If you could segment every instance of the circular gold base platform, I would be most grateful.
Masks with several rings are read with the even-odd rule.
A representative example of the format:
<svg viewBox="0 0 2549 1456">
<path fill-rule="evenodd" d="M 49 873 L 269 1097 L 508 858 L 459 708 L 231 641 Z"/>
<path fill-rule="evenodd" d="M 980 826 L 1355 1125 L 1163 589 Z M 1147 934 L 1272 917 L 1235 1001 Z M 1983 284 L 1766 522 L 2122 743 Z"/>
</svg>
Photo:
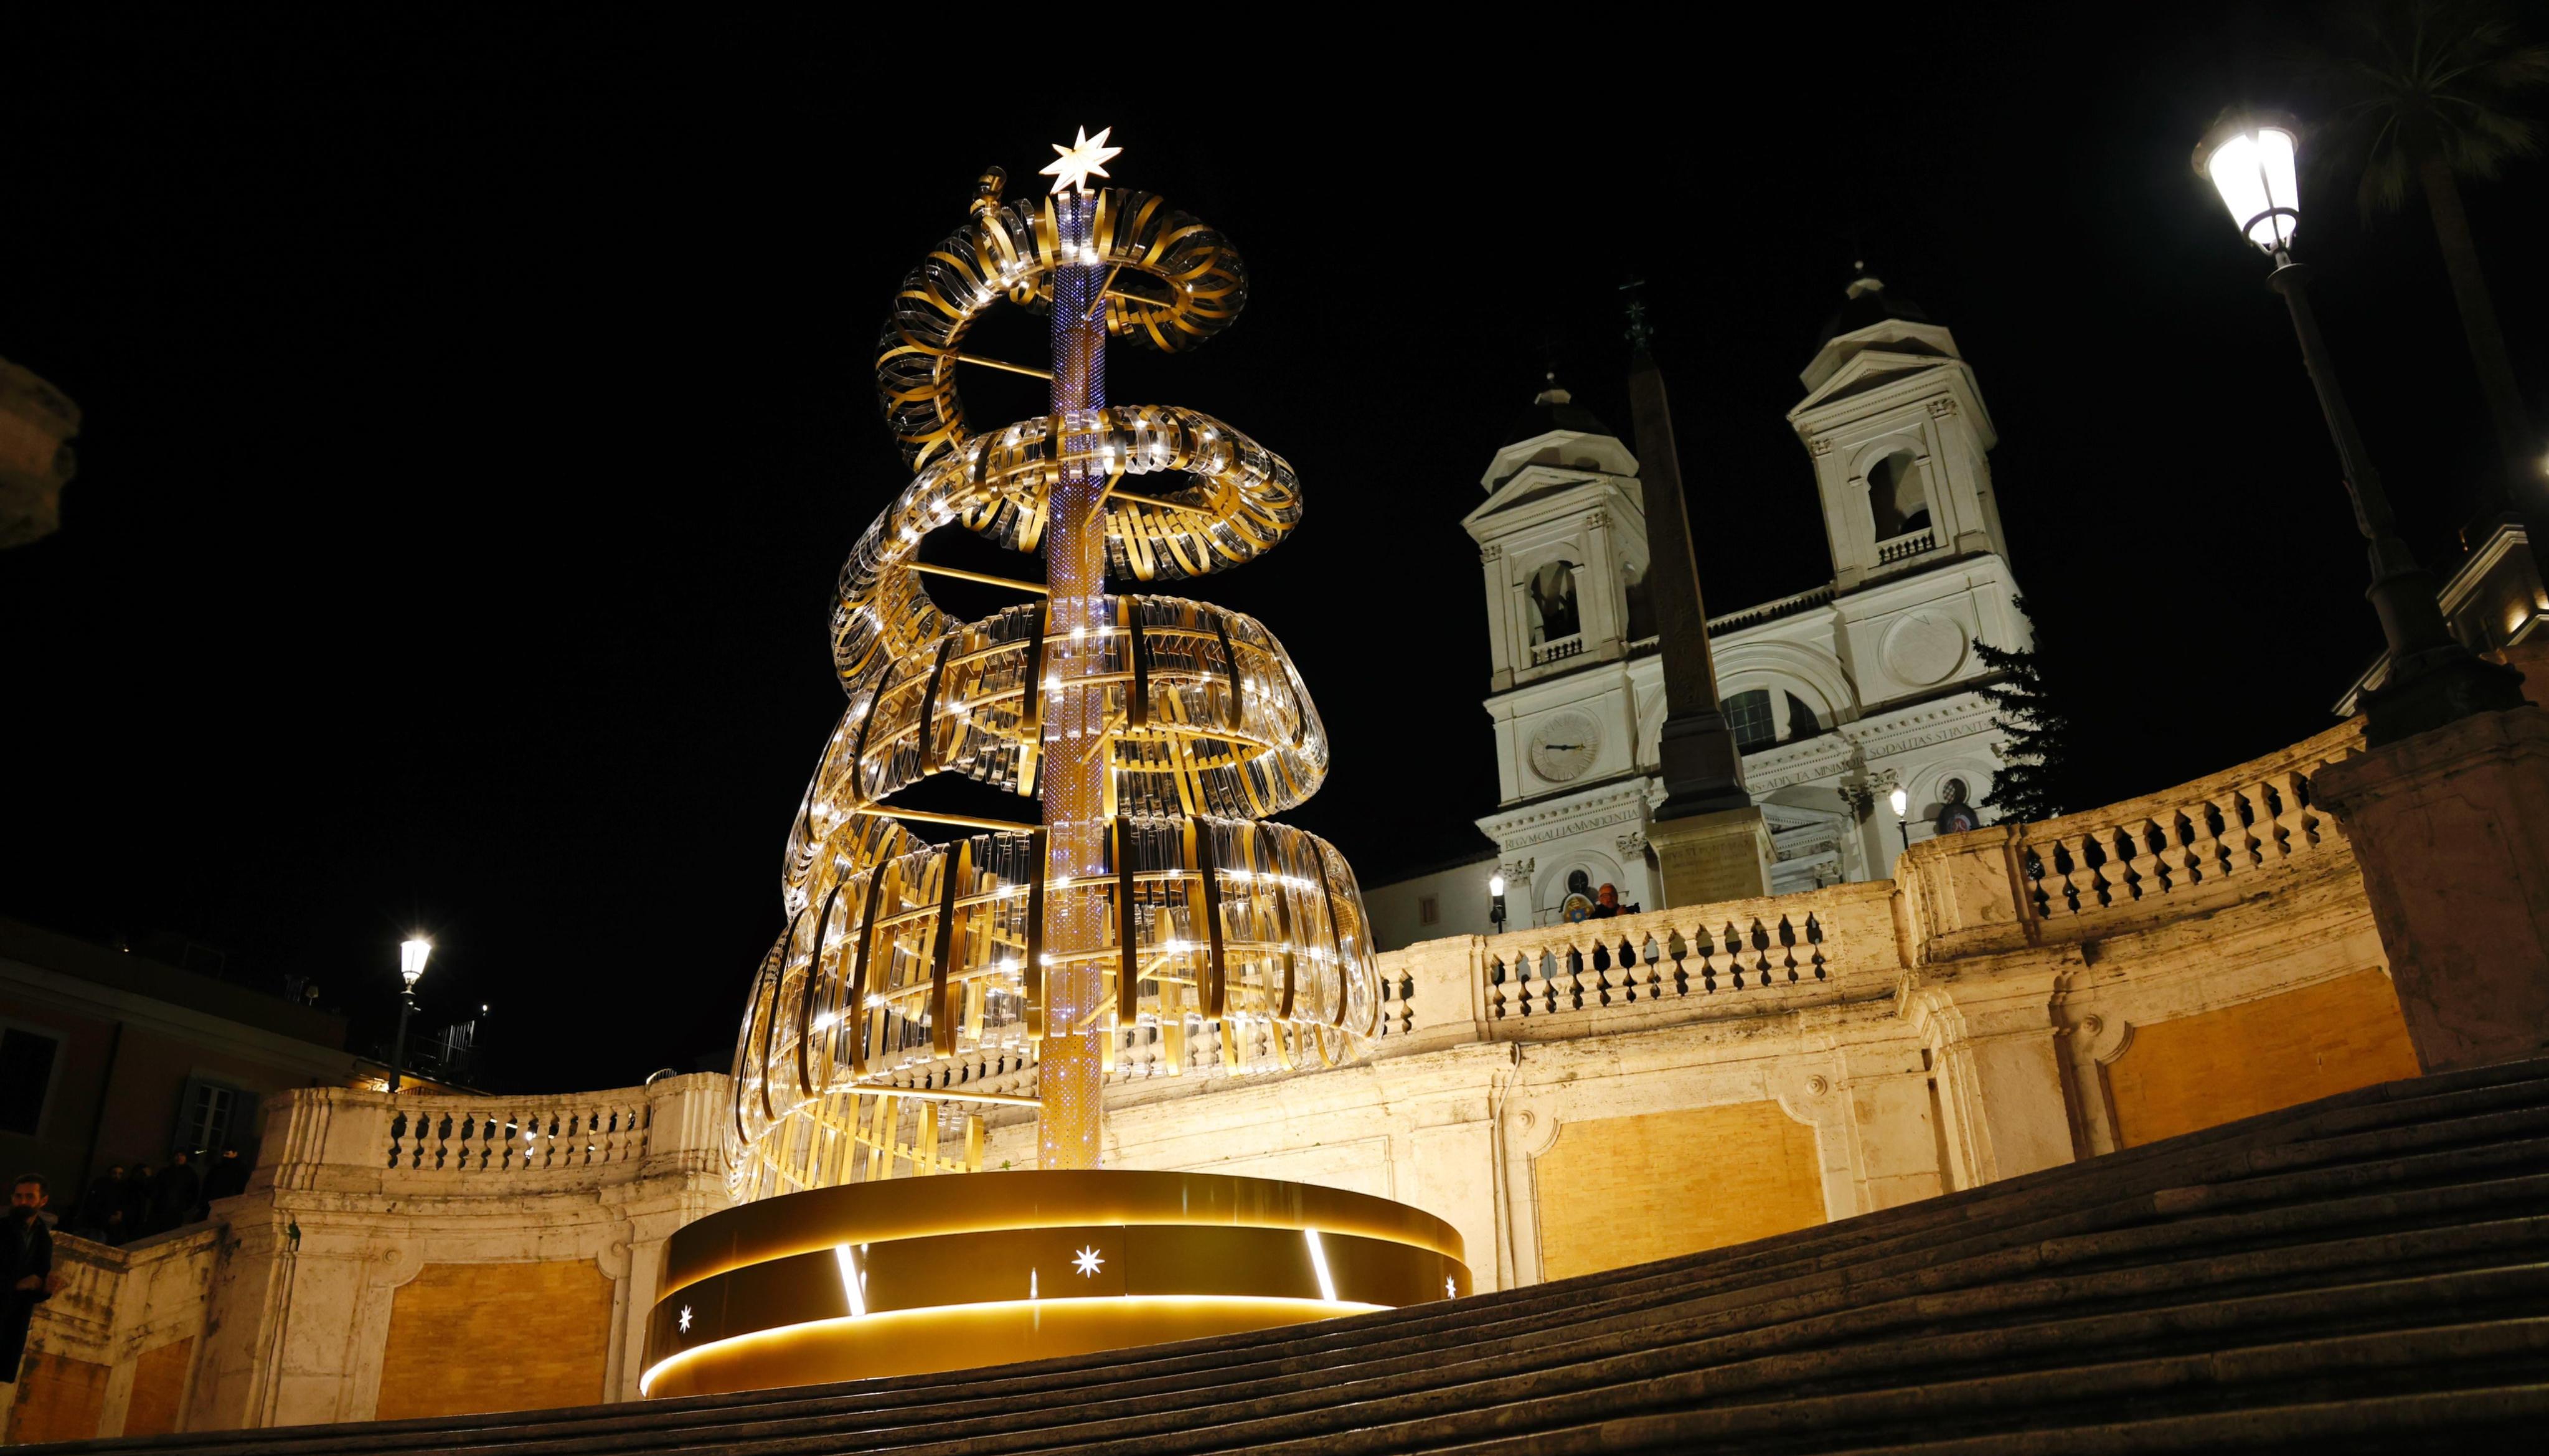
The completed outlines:
<svg viewBox="0 0 2549 1456">
<path fill-rule="evenodd" d="M 1389 1200 L 1310 1185 L 1211 1174 L 1104 1170 L 1001 1172 L 903 1179 L 810 1191 L 743 1205 L 697 1222 L 669 1240 L 661 1295 L 650 1316 L 641 1388 L 648 1397 L 709 1394 L 984 1366 L 1248 1330 L 1461 1296 L 1471 1289 L 1461 1236 L 1440 1219 Z"/>
</svg>

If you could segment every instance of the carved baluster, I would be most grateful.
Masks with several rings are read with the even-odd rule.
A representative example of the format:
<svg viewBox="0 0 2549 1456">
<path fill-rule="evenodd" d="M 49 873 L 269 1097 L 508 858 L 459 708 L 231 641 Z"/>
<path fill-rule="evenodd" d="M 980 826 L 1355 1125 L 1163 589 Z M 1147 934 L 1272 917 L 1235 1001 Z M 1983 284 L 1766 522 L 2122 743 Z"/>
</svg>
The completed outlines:
<svg viewBox="0 0 2549 1456">
<path fill-rule="evenodd" d="M 1489 989 L 1487 998 L 1491 1019 L 1504 1020 L 1509 1013 L 1508 1003 L 1506 962 L 1503 957 L 1490 956 L 1487 964 Z"/>
<path fill-rule="evenodd" d="M 2186 820 L 2185 853 L 2192 882 L 2201 884 L 2218 880 L 2227 871 L 2221 839 L 2222 817 L 2219 807 L 2209 796 L 2187 807 L 2183 813 Z"/>
<path fill-rule="evenodd" d="M 408 1115 L 404 1111 L 394 1113 L 390 1126 L 388 1166 L 393 1169 L 399 1167 L 403 1156 L 402 1144 L 410 1126 Z"/>
<path fill-rule="evenodd" d="M 2049 915 L 2080 913 L 2079 887 L 2072 877 L 2074 862 L 2065 843 L 2057 838 L 2044 847 L 2042 858 L 2044 866 L 2045 908 Z"/>
<path fill-rule="evenodd" d="M 2111 836 L 2109 853 L 2115 900 L 2120 903 L 2129 900 L 2138 901 L 2144 893 L 2144 876 L 2136 861 L 2140 856 L 2140 847 L 2132 830 L 2126 827 L 2119 827 Z"/>
<path fill-rule="evenodd" d="M 2268 784 L 2278 802 L 2277 829 L 2283 852 L 2287 857 L 2306 853 L 2317 844 L 2316 815 L 2308 808 L 2308 781 L 2298 770 L 2286 769 L 2269 775 Z"/>
<path fill-rule="evenodd" d="M 1608 1006 L 1611 1002 L 1611 985 L 1608 973 L 1614 962 L 1607 941 L 1596 941 L 1591 948 L 1591 966 L 1593 973 L 1593 988 L 1597 1006 Z M 1582 1003 L 1579 990 L 1578 1007 Z"/>
<path fill-rule="evenodd" d="M 1824 948 L 1825 934 L 1816 916 L 1809 911 L 1806 922 L 1806 936 L 1814 977 L 1818 982 L 1828 979 L 1828 962 Z"/>
<path fill-rule="evenodd" d="M 2233 792 L 2233 812 L 2225 814 L 2225 838 L 2229 840 L 2231 866 L 2236 871 L 2261 866 L 2265 862 L 2265 856 L 2261 851 L 2260 835 L 2266 828 L 2257 803 L 2245 792 Z"/>
</svg>

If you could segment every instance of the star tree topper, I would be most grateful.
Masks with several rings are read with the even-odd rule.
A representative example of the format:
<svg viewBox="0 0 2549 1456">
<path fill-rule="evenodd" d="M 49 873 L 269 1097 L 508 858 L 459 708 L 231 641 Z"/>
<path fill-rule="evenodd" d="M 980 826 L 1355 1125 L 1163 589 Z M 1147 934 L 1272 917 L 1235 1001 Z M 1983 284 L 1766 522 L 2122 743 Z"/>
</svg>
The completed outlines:
<svg viewBox="0 0 2549 1456">
<path fill-rule="evenodd" d="M 1069 190 L 1088 192 L 1087 178 L 1092 175 L 1103 179 L 1110 175 L 1102 164 L 1121 153 L 1122 148 L 1105 145 L 1112 127 L 1101 129 L 1092 138 L 1084 128 L 1079 128 L 1075 143 L 1067 147 L 1060 143 L 1052 143 L 1059 159 L 1041 169 L 1043 174 L 1056 177 L 1051 192 L 1055 195 Z"/>
</svg>

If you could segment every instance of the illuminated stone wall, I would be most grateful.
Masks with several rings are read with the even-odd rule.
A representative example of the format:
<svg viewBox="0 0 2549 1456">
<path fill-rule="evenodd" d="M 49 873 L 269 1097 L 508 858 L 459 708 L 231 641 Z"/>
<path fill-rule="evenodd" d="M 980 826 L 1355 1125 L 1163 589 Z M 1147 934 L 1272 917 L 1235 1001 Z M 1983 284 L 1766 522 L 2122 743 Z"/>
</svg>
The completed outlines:
<svg viewBox="0 0 2549 1456">
<path fill-rule="evenodd" d="M 1748 1241 L 1827 1222 L 1816 1131 L 1792 1118 L 1775 1100 L 1583 1121 L 1565 1127 L 1533 1169 L 1540 1216 L 1542 1275 L 1551 1280 Z"/>
<path fill-rule="evenodd" d="M 427 1264 L 394 1296 L 375 1415 L 382 1419 L 588 1405 L 606 1401 L 614 1284 L 592 1261 Z"/>
<path fill-rule="evenodd" d="M 1459 1228 L 1479 1288 L 1508 1287 L 1727 1244 L 1993 1181 L 2414 1071 L 2354 854 L 2339 825 L 2311 807 L 2311 776 L 2360 745 L 2353 725 L 2208 778 L 2043 825 L 2003 826 L 1914 845 L 1897 879 L 1487 937 L 1440 939 L 1381 956 L 1382 1033 L 1369 1059 L 1337 1068 L 1237 1079 L 1152 1076 L 1120 1064 L 1107 1091 L 1109 1165 L 1252 1174 L 1347 1188 L 1412 1203 Z M 15 1418 L 47 1431 L 108 1434 L 169 1427 L 191 1430 L 634 1399 L 642 1330 L 671 1231 L 724 1204 L 725 1078 L 703 1074 L 613 1091 L 534 1099 L 310 1090 L 273 1103 L 250 1191 L 217 1210 L 227 1227 L 182 1233 L 143 1250 L 73 1248 L 74 1285 L 38 1320 L 37 1350 L 72 1364 L 50 1364 Z M 1034 1165 L 1031 1129 L 1016 1110 L 994 1114 L 984 1165 Z"/>
<path fill-rule="evenodd" d="M 2417 1062 L 2387 974 L 2366 968 L 2317 984 L 2141 1028 L 2105 1070 L 2120 1145 L 2132 1146 L 2376 1083 L 2418 1075 Z"/>
</svg>

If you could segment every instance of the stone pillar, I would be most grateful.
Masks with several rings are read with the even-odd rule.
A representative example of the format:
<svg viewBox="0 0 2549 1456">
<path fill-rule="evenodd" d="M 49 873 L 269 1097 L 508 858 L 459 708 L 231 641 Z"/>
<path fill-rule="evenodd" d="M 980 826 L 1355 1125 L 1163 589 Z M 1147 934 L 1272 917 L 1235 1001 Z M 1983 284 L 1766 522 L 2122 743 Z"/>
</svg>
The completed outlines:
<svg viewBox="0 0 2549 1456">
<path fill-rule="evenodd" d="M 1907 1010 L 1929 1046 L 1957 1187 L 1974 1187 L 2075 1160 L 2075 1148 L 2050 1005 L 2059 972 L 2030 974 L 2016 964 L 1993 973 L 1982 967 L 1925 985 L 1907 999 Z"/>
<path fill-rule="evenodd" d="M 2529 704 L 2512 710 L 2475 714 L 2321 769 L 2311 781 L 2315 800 L 2341 823 L 2357 858 L 2411 1042 L 2425 1073 L 2540 1055 L 2549 1045 L 2549 714 Z"/>
<path fill-rule="evenodd" d="M 1486 938 L 1467 935 L 1424 942 L 1377 956 L 1378 974 L 1391 988 L 1382 1003 L 1384 1017 L 1398 1018 L 1369 1052 L 1374 1059 L 1474 1044 L 1488 1040 L 1481 963 Z"/>
<path fill-rule="evenodd" d="M 1770 833 L 1759 807 L 1749 806 L 1651 822 L 1646 835 L 1655 854 L 1665 906 L 1678 907 L 1756 897 L 1767 894 L 1773 853 Z"/>
<path fill-rule="evenodd" d="M 1935 1196 L 1944 1191 L 1946 1170 L 1940 1166 L 1940 1134 L 1935 1123 L 1931 1083 L 1919 1048 L 1891 1043 L 1850 1048 L 1843 1053 L 1844 1080 L 1840 1090 L 1845 1099 L 1853 1168 L 1862 1189 L 1856 1212 L 1872 1212 Z"/>
</svg>

